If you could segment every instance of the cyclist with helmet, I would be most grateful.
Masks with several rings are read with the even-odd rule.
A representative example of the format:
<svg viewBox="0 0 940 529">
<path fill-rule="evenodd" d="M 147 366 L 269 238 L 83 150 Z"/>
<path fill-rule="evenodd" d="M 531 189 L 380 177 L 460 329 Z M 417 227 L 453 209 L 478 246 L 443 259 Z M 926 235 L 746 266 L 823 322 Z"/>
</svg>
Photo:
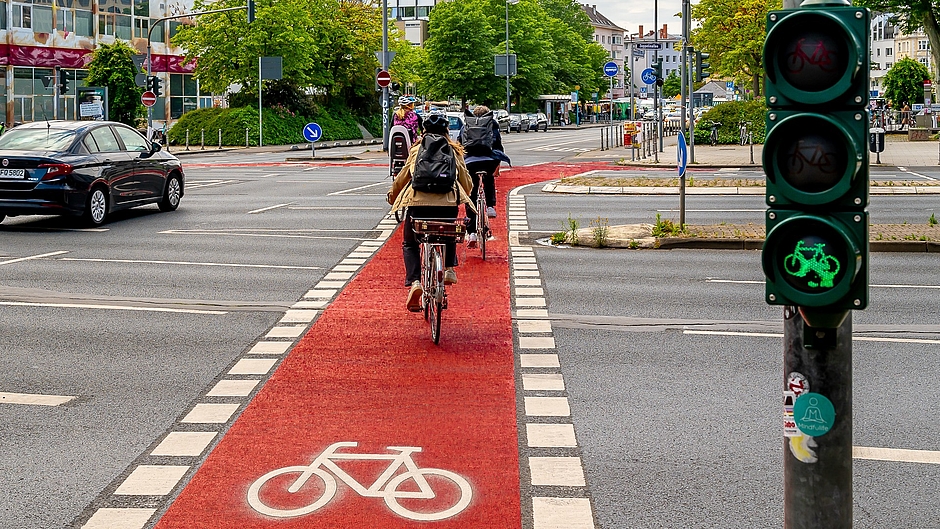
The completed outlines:
<svg viewBox="0 0 940 529">
<path fill-rule="evenodd" d="M 419 128 L 420 118 L 414 110 L 415 98 L 410 96 L 401 96 L 398 101 L 399 105 L 394 114 L 392 126 L 400 125 L 409 130 L 410 136 L 410 142 L 414 143 L 419 134 Z"/>
<path fill-rule="evenodd" d="M 473 207 L 468 195 L 472 185 L 471 179 L 463 159 L 463 148 L 449 137 L 449 120 L 443 112 L 432 111 L 423 122 L 424 137 L 421 142 L 414 145 L 404 166 L 395 179 L 387 195 L 387 200 L 393 211 L 406 210 L 403 222 L 403 258 L 406 275 L 405 285 L 410 287 L 406 304 L 408 310 L 415 312 L 419 311 L 423 292 L 420 280 L 421 261 L 420 256 L 420 244 L 417 240 L 413 228 L 412 219 L 450 219 L 457 218 L 460 204 L 467 204 L 469 210 Z M 435 193 L 415 190 L 412 186 L 412 177 L 418 158 L 425 143 L 430 143 L 435 135 L 445 138 L 451 149 L 455 158 L 457 173 L 454 188 L 447 193 Z M 445 265 L 444 284 L 453 284 L 458 281 L 454 268 L 457 264 L 456 242 L 452 240 L 445 244 Z"/>
<path fill-rule="evenodd" d="M 466 148 L 465 161 L 473 182 L 470 198 L 475 205 L 482 184 L 487 207 L 485 214 L 489 217 L 497 217 L 496 206 L 495 174 L 501 162 L 505 161 L 511 165 L 510 159 L 504 152 L 498 124 L 491 110 L 483 105 L 477 105 L 472 112 L 465 111 L 466 117 L 465 124 L 458 137 L 458 141 Z M 478 241 L 476 231 L 476 213 L 468 208 L 467 247 L 475 247 Z M 490 130 L 492 134 L 485 134 L 485 137 L 470 127 L 484 127 Z M 480 172 L 484 172 L 482 183 L 476 174 Z"/>
</svg>

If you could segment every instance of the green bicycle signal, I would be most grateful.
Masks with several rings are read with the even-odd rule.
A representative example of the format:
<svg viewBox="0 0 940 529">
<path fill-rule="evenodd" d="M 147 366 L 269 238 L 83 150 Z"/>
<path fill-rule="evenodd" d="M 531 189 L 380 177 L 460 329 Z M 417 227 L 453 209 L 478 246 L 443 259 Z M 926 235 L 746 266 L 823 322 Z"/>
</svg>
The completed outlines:
<svg viewBox="0 0 940 529">
<path fill-rule="evenodd" d="M 799 240 L 793 252 L 784 258 L 784 269 L 790 275 L 801 278 L 805 277 L 812 272 L 818 277 L 819 281 L 807 281 L 807 285 L 812 288 L 832 288 L 834 284 L 833 280 L 840 270 L 841 266 L 838 259 L 824 252 L 825 243 L 818 243 L 811 246 L 806 246 L 803 240 Z"/>
</svg>

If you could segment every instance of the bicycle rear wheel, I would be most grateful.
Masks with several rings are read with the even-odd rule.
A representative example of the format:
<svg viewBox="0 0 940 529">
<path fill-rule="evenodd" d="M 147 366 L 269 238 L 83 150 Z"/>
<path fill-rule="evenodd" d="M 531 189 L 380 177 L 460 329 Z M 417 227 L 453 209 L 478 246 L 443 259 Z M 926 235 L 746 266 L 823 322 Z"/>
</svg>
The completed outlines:
<svg viewBox="0 0 940 529">
<path fill-rule="evenodd" d="M 438 344 L 440 338 L 441 320 L 441 316 L 444 294 L 443 274 L 444 274 L 443 258 L 439 245 L 432 248 L 432 257 L 431 280 L 432 286 L 430 290 L 430 296 L 426 297 L 427 301 L 426 308 L 426 314 L 430 323 L 432 339 L 434 344 Z"/>
<path fill-rule="evenodd" d="M 482 180 L 481 182 L 481 186 L 478 191 L 477 208 L 478 212 L 477 217 L 477 231 L 478 243 L 480 247 L 483 260 L 486 260 L 486 245 L 488 237 L 488 220 L 486 212 L 486 202 L 484 192 L 482 188 Z"/>
</svg>

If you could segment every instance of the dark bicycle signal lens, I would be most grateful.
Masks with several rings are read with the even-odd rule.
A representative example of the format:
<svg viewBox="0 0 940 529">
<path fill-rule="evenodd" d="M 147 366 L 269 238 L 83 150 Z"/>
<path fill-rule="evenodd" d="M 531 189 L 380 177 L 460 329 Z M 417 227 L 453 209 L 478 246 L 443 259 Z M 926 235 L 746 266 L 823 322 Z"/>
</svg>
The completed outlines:
<svg viewBox="0 0 940 529">
<path fill-rule="evenodd" d="M 845 31 L 831 20 L 815 16 L 814 22 L 796 33 L 780 39 L 776 50 L 778 64 L 784 65 L 781 72 L 783 79 L 796 89 L 809 92 L 817 92 L 830 89 L 839 82 L 847 68 L 849 55 Z"/>
</svg>

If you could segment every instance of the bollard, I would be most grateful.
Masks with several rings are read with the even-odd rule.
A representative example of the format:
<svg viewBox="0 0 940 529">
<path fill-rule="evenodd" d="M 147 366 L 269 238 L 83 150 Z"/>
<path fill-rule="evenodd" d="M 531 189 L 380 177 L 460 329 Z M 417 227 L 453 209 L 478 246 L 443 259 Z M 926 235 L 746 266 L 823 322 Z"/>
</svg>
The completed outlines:
<svg viewBox="0 0 940 529">
<path fill-rule="evenodd" d="M 189 144 L 190 142 L 190 131 L 188 128 L 186 131 L 185 146 L 185 150 L 188 151 L 190 150 Z"/>
<path fill-rule="evenodd" d="M 218 149 L 222 149 L 222 130 L 220 129 L 218 129 Z"/>
<path fill-rule="evenodd" d="M 205 149 L 204 134 L 204 129 L 205 128 L 201 129 L 201 137 L 200 141 L 201 145 L 201 150 L 203 150 Z"/>
<path fill-rule="evenodd" d="M 605 150 L 604 143 L 604 130 L 605 129 L 601 128 L 600 133 L 600 149 L 601 151 Z"/>
<path fill-rule="evenodd" d="M 749 133 L 750 154 L 750 164 L 754 165 L 755 164 L 754 155 L 754 150 L 753 135 Z"/>
<path fill-rule="evenodd" d="M 245 147 L 248 148 L 249 146 L 249 128 L 246 128 L 245 131 Z"/>
</svg>

